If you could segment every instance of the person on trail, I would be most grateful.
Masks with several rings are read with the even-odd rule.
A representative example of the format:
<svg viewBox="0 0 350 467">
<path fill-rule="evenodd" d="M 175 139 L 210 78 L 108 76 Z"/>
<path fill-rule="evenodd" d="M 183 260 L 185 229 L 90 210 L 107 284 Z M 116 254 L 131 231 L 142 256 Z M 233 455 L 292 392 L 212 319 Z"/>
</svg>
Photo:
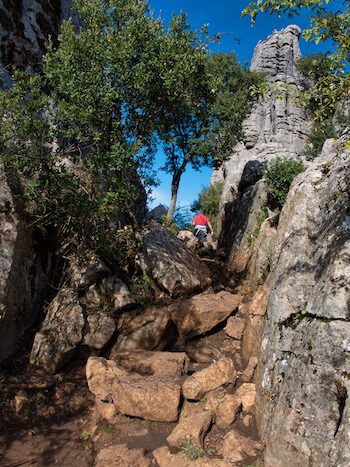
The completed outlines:
<svg viewBox="0 0 350 467">
<path fill-rule="evenodd" d="M 206 216 L 201 212 L 195 216 L 192 221 L 193 226 L 194 224 L 195 230 L 195 235 L 199 242 L 203 243 L 207 238 L 208 233 L 212 233 L 213 229 L 211 224 L 209 218 Z"/>
</svg>

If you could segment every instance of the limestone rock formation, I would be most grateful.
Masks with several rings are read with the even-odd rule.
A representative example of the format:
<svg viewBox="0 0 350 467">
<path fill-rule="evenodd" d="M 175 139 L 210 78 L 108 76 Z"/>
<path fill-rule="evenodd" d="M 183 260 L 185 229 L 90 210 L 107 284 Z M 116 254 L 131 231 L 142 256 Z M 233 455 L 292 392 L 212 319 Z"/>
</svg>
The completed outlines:
<svg viewBox="0 0 350 467">
<path fill-rule="evenodd" d="M 144 259 L 150 274 L 160 287 L 171 295 L 176 296 L 202 291 L 211 284 L 210 273 L 207 267 L 178 239 L 174 236 L 166 229 L 159 224 L 153 223 L 150 229 L 144 236 L 143 241 Z"/>
<path fill-rule="evenodd" d="M 245 138 L 233 150 L 233 156 L 218 170 L 213 173 L 211 183 L 223 180 L 224 184 L 221 200 L 220 230 L 225 229 L 218 245 L 229 250 L 234 241 L 234 236 L 228 234 L 227 226 L 233 223 L 227 219 L 235 220 L 235 201 L 238 195 L 247 189 L 246 185 L 240 185 L 244 167 L 252 161 L 267 162 L 278 157 L 288 159 L 294 159 L 302 157 L 311 122 L 296 102 L 296 93 L 303 89 L 304 83 L 296 68 L 296 62 L 301 56 L 299 45 L 300 28 L 292 25 L 280 31 L 275 32 L 265 40 L 258 43 L 255 50 L 252 62 L 251 69 L 266 73 L 269 89 L 266 95 L 255 104 L 251 113 L 244 123 Z M 254 186 L 253 179 L 248 179 L 250 186 Z M 222 222 L 226 222 L 226 227 L 222 226 Z"/>
<path fill-rule="evenodd" d="M 1 246 L 0 259 L 0 361 L 6 357 L 13 351 L 16 341 L 33 322 L 43 303 L 44 293 L 47 283 L 47 274 L 50 264 L 50 257 L 43 244 L 43 250 L 38 249 L 38 241 L 35 237 L 33 230 L 28 224 L 21 208 L 16 202 L 18 198 L 16 190 L 9 185 L 4 168 L 0 164 L 0 242 Z"/>
<path fill-rule="evenodd" d="M 173 303 L 168 308 L 172 318 L 176 325 L 181 336 L 191 337 L 200 335 L 212 330 L 216 326 L 223 321 L 235 311 L 242 300 L 242 296 L 238 294 L 233 294 L 229 292 L 224 291 L 214 294 L 200 294 L 186 300 L 180 300 Z"/>
<path fill-rule="evenodd" d="M 132 350 L 136 349 L 151 350 L 163 350 L 174 337 L 176 329 L 173 323 L 169 312 L 166 307 L 151 306 L 145 309 L 142 313 L 125 323 L 120 330 L 120 334 L 115 345 L 111 352 L 118 352 L 124 350 Z"/>
<path fill-rule="evenodd" d="M 0 83 L 6 86 L 10 83 L 9 73 L 7 69 L 8 65 L 14 65 L 22 67 L 35 65 L 45 48 L 45 44 L 49 36 L 53 37 L 57 36 L 59 25 L 63 19 L 68 19 L 71 15 L 70 7 L 71 5 L 71 0 L 61 0 L 57 1 L 47 0 L 34 0 L 28 1 L 22 0 L 12 1 L 0 0 L 0 7 Z"/>
<path fill-rule="evenodd" d="M 95 463 L 95 467 L 121 467 L 119 466 L 128 467 L 151 467 L 151 461 L 145 457 L 145 451 L 142 449 L 129 449 L 127 445 L 123 444 L 124 445 L 114 445 L 107 448 L 102 449 L 97 455 Z"/>
<path fill-rule="evenodd" d="M 198 400 L 206 393 L 226 384 L 234 384 L 236 380 L 236 371 L 233 362 L 230 358 L 224 358 L 197 372 L 187 378 L 183 384 L 182 388 L 184 397 L 190 400 Z"/>
<path fill-rule="evenodd" d="M 258 415 L 260 430 L 266 442 L 265 466 L 269 467 L 283 465 L 303 466 L 309 465 L 346 467 L 350 461 L 350 451 L 346 433 L 349 432 L 349 351 L 350 322 L 349 318 L 350 256 L 349 177 L 350 172 L 349 153 L 342 141 L 336 142 L 329 140 L 325 145 L 322 154 L 305 173 L 299 175 L 293 184 L 280 217 L 271 275 L 271 291 L 268 304 L 266 329 L 264 334 L 258 371 Z"/>
<path fill-rule="evenodd" d="M 181 387 L 177 384 L 169 381 L 165 381 L 153 376 L 141 376 L 133 374 L 118 378 L 114 381 L 112 390 L 113 396 L 113 401 L 119 412 L 126 415 L 133 416 L 153 421 L 168 422 L 174 422 L 178 419 L 181 391 Z"/>
</svg>

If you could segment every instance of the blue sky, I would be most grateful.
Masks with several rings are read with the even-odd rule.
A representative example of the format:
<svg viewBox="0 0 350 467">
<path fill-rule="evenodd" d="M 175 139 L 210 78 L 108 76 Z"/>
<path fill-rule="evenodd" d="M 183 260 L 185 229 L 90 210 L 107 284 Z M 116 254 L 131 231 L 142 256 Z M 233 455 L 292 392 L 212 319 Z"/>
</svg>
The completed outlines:
<svg viewBox="0 0 350 467">
<path fill-rule="evenodd" d="M 177 14 L 182 10 L 186 12 L 190 23 L 193 28 L 199 28 L 204 24 L 209 24 L 209 34 L 214 35 L 218 32 L 222 33 L 221 45 L 215 44 L 211 46 L 211 51 L 234 51 L 241 63 L 250 63 L 255 46 L 259 40 L 263 40 L 276 29 L 280 29 L 292 24 L 297 24 L 303 29 L 308 26 L 308 16 L 307 12 L 300 16 L 293 19 L 281 18 L 264 14 L 259 15 L 255 25 L 251 27 L 249 17 L 241 18 L 240 13 L 250 1 L 244 0 L 150 0 L 149 4 L 157 16 L 160 15 L 167 24 L 173 13 Z M 196 172 L 189 168 L 181 180 L 178 196 L 178 205 L 185 206 L 190 204 L 197 198 L 200 191 L 204 186 L 208 186 L 210 180 L 211 168 L 205 168 L 200 172 Z M 153 190 L 154 201 L 149 206 L 154 207 L 160 203 L 168 205 L 170 198 L 170 186 L 171 176 L 159 171 L 158 176 L 161 184 Z M 300 43 L 302 54 L 307 55 L 321 50 L 313 44 L 308 43 L 302 39 Z M 156 160 L 156 168 L 161 166 L 162 152 L 159 149 Z M 235 39 L 239 37 L 240 43 Z"/>
</svg>

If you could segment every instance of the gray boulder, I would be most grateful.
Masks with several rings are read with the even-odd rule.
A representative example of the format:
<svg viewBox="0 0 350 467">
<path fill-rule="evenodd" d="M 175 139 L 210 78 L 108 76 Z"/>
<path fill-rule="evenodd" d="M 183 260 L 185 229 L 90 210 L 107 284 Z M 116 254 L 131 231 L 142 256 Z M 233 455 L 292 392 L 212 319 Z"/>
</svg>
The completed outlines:
<svg viewBox="0 0 350 467">
<path fill-rule="evenodd" d="M 210 273 L 208 269 L 183 243 L 165 228 L 156 223 L 152 223 L 150 230 L 143 236 L 143 254 L 145 263 L 150 274 L 160 287 L 172 296 L 176 296 L 189 294 L 203 290 L 211 284 Z"/>
</svg>

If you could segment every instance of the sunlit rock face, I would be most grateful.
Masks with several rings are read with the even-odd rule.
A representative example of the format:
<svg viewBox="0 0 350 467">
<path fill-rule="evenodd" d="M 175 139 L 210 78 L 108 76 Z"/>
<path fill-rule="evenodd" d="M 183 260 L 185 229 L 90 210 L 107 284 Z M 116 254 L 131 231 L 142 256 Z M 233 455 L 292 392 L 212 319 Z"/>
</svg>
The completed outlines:
<svg viewBox="0 0 350 467">
<path fill-rule="evenodd" d="M 280 216 L 272 261 L 271 288 L 267 310 L 266 326 L 260 351 L 257 382 L 258 392 L 258 405 L 257 416 L 261 433 L 266 443 L 265 466 L 270 467 L 286 465 L 296 467 L 315 465 L 322 467 L 350 465 L 349 431 L 350 319 L 350 245 L 349 188 L 350 164 L 344 136 L 340 141 L 329 140 L 325 143 L 322 154 L 315 160 L 310 168 L 295 179 Z"/>
<path fill-rule="evenodd" d="M 71 14 L 70 10 L 71 0 L 0 0 L 0 79 L 4 87 L 9 86 L 10 82 L 9 67 L 13 65 L 20 66 L 33 66 L 44 51 L 47 40 L 49 36 L 53 37 L 57 36 L 60 24 L 62 20 L 68 18 Z"/>
<path fill-rule="evenodd" d="M 220 230 L 225 217 L 230 211 L 230 203 L 235 202 L 244 167 L 248 161 L 257 160 L 261 162 L 270 161 L 278 157 L 286 159 L 302 158 L 306 139 L 309 132 L 311 122 L 297 102 L 297 94 L 304 89 L 304 82 L 296 68 L 296 62 L 301 56 L 299 45 L 300 27 L 292 25 L 280 31 L 275 32 L 265 40 L 257 44 L 252 61 L 251 69 L 265 73 L 268 83 L 268 91 L 254 106 L 252 111 L 244 123 L 244 139 L 233 149 L 232 156 L 221 168 L 213 173 L 211 183 L 223 181 L 224 185 L 221 200 L 221 221 Z M 228 240 L 224 230 L 221 236 Z"/>
</svg>

